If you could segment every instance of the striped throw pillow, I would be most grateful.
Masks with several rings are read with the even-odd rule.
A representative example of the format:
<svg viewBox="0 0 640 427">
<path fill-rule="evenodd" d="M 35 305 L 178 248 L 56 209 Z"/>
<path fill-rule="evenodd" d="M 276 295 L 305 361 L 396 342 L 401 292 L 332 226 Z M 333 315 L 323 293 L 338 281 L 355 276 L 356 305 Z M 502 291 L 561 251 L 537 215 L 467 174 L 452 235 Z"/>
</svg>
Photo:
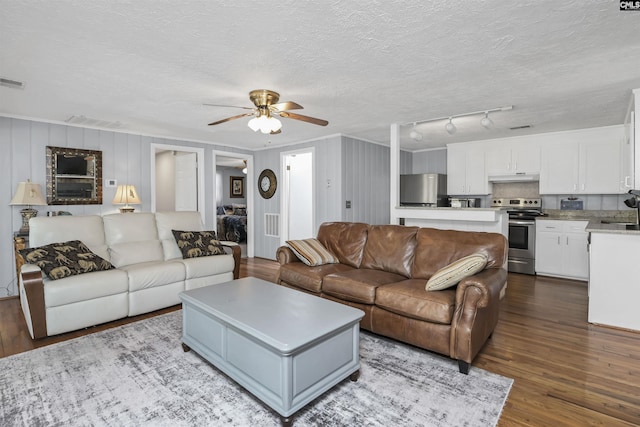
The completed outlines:
<svg viewBox="0 0 640 427">
<path fill-rule="evenodd" d="M 425 288 L 428 291 L 442 290 L 451 287 L 455 285 L 465 278 L 471 276 L 484 269 L 488 261 L 486 256 L 480 253 L 476 253 L 462 258 L 455 261 L 437 271 L 428 281 Z"/>
<path fill-rule="evenodd" d="M 329 251 L 315 238 L 309 238 L 311 239 L 297 240 L 288 240 L 286 242 L 298 258 L 304 263 L 309 266 L 317 266 L 326 264 L 339 263 L 339 260 Z"/>
</svg>

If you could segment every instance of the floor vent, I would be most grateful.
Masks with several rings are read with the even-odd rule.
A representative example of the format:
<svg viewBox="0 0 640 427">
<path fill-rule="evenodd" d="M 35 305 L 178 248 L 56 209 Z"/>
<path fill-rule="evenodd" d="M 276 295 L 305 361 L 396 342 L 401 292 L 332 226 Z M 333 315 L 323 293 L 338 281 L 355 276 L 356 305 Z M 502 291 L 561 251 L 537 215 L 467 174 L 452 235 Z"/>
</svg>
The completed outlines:
<svg viewBox="0 0 640 427">
<path fill-rule="evenodd" d="M 265 236 L 274 237 L 279 237 L 279 213 L 265 213 L 264 218 L 264 222 Z"/>
</svg>

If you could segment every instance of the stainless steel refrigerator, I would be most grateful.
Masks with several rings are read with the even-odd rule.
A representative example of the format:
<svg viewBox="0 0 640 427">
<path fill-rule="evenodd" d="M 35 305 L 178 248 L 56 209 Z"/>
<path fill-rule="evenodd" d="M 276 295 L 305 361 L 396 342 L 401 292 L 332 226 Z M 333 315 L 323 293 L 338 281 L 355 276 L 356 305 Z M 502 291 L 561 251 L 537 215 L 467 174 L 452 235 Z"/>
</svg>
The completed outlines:
<svg viewBox="0 0 640 427">
<path fill-rule="evenodd" d="M 400 206 L 422 206 L 429 207 L 448 206 L 446 175 L 430 173 L 428 174 L 414 174 L 400 175 Z"/>
</svg>

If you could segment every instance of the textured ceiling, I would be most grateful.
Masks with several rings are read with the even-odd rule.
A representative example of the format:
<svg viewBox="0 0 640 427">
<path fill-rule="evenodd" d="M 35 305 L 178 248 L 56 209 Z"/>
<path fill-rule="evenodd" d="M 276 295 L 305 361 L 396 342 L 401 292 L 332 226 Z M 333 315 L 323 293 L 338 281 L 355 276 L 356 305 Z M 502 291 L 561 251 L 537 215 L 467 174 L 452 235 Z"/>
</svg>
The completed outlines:
<svg viewBox="0 0 640 427">
<path fill-rule="evenodd" d="M 617 1 L 500 0 L 476 1 L 449 0 L 263 1 L 111 1 L 70 1 L 0 0 L 0 77 L 26 82 L 23 91 L 0 86 L 0 114 L 65 122 L 72 115 L 122 123 L 120 130 L 209 142 L 253 149 L 292 143 L 339 133 L 385 144 L 389 142 L 389 125 L 513 105 L 514 110 L 490 115 L 496 126 L 489 131 L 478 124 L 481 116 L 455 120 L 457 134 L 447 135 L 442 121 L 417 126 L 424 137 L 419 143 L 408 138 L 412 126 L 401 127 L 401 146 L 412 150 L 442 146 L 446 143 L 619 124 L 623 122 L 632 89 L 640 87 L 640 12 L 622 12 Z M 244 112 L 240 109 L 202 106 L 207 103 L 249 106 L 248 91 L 265 88 L 280 92 L 282 101 L 292 100 L 306 107 L 299 113 L 328 120 L 327 128 L 284 118 L 280 135 L 265 135 L 248 130 L 247 117 L 208 128 L 207 123 Z M 529 130 L 511 131 L 509 127 L 532 125 Z"/>
</svg>

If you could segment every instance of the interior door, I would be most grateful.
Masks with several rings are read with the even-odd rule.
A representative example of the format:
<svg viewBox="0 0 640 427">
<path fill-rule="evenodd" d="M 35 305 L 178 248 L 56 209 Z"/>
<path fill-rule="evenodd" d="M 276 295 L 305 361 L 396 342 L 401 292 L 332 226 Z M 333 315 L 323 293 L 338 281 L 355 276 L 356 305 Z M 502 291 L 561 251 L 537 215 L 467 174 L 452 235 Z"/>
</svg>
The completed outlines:
<svg viewBox="0 0 640 427">
<path fill-rule="evenodd" d="M 299 152 L 286 154 L 284 158 L 284 201 L 285 221 L 283 232 L 284 240 L 311 238 L 315 236 L 314 223 L 314 201 L 313 166 L 313 151 Z"/>
<path fill-rule="evenodd" d="M 198 211 L 198 197 L 197 160 L 196 153 L 178 152 L 175 157 L 175 211 Z"/>
</svg>

